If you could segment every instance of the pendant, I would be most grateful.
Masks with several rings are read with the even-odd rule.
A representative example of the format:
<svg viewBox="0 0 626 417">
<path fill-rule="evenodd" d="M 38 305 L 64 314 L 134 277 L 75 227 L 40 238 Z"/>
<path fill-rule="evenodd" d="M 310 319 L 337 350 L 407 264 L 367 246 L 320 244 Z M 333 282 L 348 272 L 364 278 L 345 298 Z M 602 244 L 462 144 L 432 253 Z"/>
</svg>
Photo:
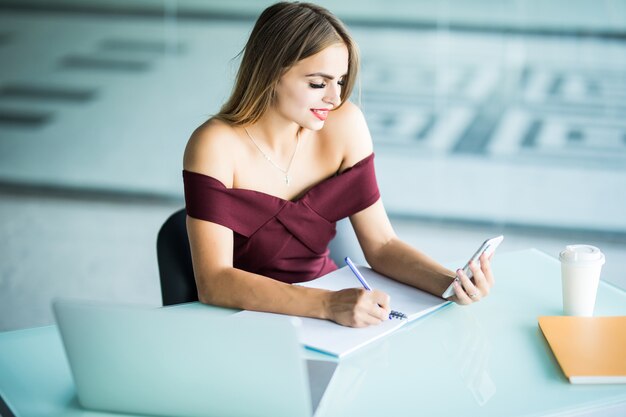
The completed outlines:
<svg viewBox="0 0 626 417">
<path fill-rule="evenodd" d="M 291 185 L 290 184 L 290 178 L 288 174 L 286 174 L 285 177 L 285 181 L 287 186 Z"/>
</svg>

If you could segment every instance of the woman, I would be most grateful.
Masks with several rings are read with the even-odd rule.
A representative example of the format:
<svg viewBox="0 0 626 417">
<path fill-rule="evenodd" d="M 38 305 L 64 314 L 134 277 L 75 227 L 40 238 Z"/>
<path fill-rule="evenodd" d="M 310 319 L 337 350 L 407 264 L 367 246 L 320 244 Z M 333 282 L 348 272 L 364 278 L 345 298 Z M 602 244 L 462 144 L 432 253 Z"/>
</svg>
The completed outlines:
<svg viewBox="0 0 626 417">
<path fill-rule="evenodd" d="M 214 305 L 328 319 L 347 326 L 360 327 L 377 324 L 389 317 L 390 301 L 386 293 L 355 288 L 335 292 L 289 285 L 316 278 L 338 268 L 328 257 L 328 244 L 334 235 L 336 220 L 349 216 L 367 261 L 373 269 L 392 278 L 440 296 L 455 277 L 454 273 L 398 239 L 393 230 L 379 195 L 374 172 L 372 141 L 364 118 L 359 108 L 348 100 L 356 80 L 359 63 L 358 50 L 343 24 L 326 9 L 308 3 L 278 3 L 266 9 L 260 16 L 246 44 L 232 95 L 220 111 L 192 134 L 185 152 L 183 170 L 187 208 L 187 226 L 200 302 Z M 483 256 L 480 267 L 472 266 L 475 285 L 459 269 L 453 300 L 460 304 L 476 302 L 487 295 L 493 282 L 489 261 Z"/>
</svg>

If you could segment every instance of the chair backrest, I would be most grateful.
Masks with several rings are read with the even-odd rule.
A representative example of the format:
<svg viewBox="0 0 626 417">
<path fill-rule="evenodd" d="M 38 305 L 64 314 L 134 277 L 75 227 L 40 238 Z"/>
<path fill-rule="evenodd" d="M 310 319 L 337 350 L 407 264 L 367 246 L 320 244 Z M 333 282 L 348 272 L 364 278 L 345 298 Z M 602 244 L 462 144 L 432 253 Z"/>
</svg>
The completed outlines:
<svg viewBox="0 0 626 417">
<path fill-rule="evenodd" d="M 198 300 L 197 288 L 194 275 L 191 254 L 186 227 L 186 209 L 180 209 L 170 216 L 165 222 L 158 233 L 157 242 L 157 255 L 160 277 L 162 300 L 164 306 L 196 301 Z M 356 236 L 348 219 L 344 219 L 337 222 L 337 234 L 329 246 L 331 252 L 330 256 L 339 266 L 343 266 L 343 257 L 348 255 L 357 263 L 367 265 Z"/>
<path fill-rule="evenodd" d="M 188 302 L 197 301 L 198 297 L 186 227 L 186 209 L 180 209 L 170 216 L 161 227 L 157 239 L 157 255 L 160 277 L 162 301 L 164 306 Z"/>
</svg>

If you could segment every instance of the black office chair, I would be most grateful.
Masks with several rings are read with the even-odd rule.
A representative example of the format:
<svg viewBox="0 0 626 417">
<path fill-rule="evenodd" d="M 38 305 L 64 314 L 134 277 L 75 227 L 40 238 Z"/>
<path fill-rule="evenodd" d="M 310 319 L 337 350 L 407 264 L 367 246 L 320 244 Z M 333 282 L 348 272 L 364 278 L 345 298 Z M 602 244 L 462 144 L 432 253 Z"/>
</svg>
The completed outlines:
<svg viewBox="0 0 626 417">
<path fill-rule="evenodd" d="M 160 277 L 162 300 L 164 306 L 189 302 L 197 301 L 198 297 L 186 227 L 186 209 L 180 209 L 170 216 L 165 222 L 158 233 L 157 242 L 157 255 Z M 343 257 L 349 254 L 354 262 L 366 265 L 367 264 L 359 246 L 357 238 L 348 219 L 337 222 L 337 235 L 330 243 L 331 258 L 341 267 L 343 263 Z"/>
<path fill-rule="evenodd" d="M 170 216 L 161 227 L 157 237 L 157 255 L 160 278 L 162 301 L 164 306 L 189 302 L 198 301 L 198 296 L 193 269 L 186 227 L 186 209 L 180 209 Z"/>
</svg>

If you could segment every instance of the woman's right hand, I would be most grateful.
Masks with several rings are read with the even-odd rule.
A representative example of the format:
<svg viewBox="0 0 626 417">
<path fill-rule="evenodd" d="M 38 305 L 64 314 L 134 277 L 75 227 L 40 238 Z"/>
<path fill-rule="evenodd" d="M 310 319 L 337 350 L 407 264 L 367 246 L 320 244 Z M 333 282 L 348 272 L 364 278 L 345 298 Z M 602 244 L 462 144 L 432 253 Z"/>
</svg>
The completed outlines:
<svg viewBox="0 0 626 417">
<path fill-rule="evenodd" d="M 386 293 L 376 290 L 368 291 L 362 288 L 350 288 L 337 291 L 329 292 L 326 309 L 328 319 L 345 326 L 354 327 L 366 327 L 372 325 L 378 324 L 388 319 L 390 312 L 390 298 Z"/>
</svg>

